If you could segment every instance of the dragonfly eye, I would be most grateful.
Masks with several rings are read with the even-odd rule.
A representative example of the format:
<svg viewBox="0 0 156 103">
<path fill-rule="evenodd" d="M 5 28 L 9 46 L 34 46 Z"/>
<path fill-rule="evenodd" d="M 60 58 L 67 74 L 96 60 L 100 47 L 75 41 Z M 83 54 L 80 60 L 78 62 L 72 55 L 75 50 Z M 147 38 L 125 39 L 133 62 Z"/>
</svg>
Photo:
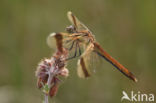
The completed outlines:
<svg viewBox="0 0 156 103">
<path fill-rule="evenodd" d="M 71 26 L 66 27 L 66 31 L 69 33 L 76 33 L 76 29 L 73 25 L 69 25 Z"/>
</svg>

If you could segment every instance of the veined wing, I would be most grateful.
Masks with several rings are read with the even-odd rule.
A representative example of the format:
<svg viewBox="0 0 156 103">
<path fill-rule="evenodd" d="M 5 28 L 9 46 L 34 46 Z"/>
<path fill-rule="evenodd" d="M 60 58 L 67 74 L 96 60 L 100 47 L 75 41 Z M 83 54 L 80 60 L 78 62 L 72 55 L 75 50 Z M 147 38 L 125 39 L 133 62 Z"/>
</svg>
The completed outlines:
<svg viewBox="0 0 156 103">
<path fill-rule="evenodd" d="M 95 42 L 94 45 L 94 50 L 97 54 L 101 56 L 106 60 L 109 62 L 115 67 L 122 73 L 129 78 L 135 82 L 137 82 L 137 80 L 135 76 L 126 68 L 118 62 L 118 61 L 113 58 L 105 51 L 103 49 L 99 44 Z"/>
<path fill-rule="evenodd" d="M 84 24 L 80 22 L 76 16 L 70 11 L 67 13 L 67 16 L 72 25 L 74 25 L 77 31 L 88 30 L 89 32 L 89 30 Z"/>
<path fill-rule="evenodd" d="M 50 48 L 56 48 L 61 51 L 62 51 L 62 47 L 64 46 L 64 42 L 66 41 L 70 41 L 73 39 L 71 39 L 69 34 L 67 33 L 52 33 L 48 36 L 47 41 L 47 43 Z"/>
<path fill-rule="evenodd" d="M 89 77 L 92 73 L 93 72 L 95 72 L 96 68 L 98 68 L 100 62 L 99 59 L 101 59 L 97 54 L 93 52 L 94 46 L 92 43 L 88 45 L 87 48 L 81 56 L 79 60 L 78 61 L 77 73 L 80 78 L 85 78 Z"/>
<path fill-rule="evenodd" d="M 55 44 L 56 44 L 57 49 L 61 52 L 63 52 L 63 35 L 59 33 L 53 33 L 49 35 L 47 39 L 47 43 L 49 46 L 50 47 L 51 47 Z M 54 39 L 55 39 L 55 40 L 54 41 Z M 55 42 L 55 43 L 54 43 L 54 42 Z"/>
<path fill-rule="evenodd" d="M 87 68 L 87 65 L 83 57 L 82 57 L 78 60 L 78 64 L 77 73 L 80 78 L 85 78 L 89 77 L 91 73 L 90 72 L 89 68 Z"/>
<path fill-rule="evenodd" d="M 78 63 L 77 66 L 78 64 L 77 73 L 80 78 L 86 78 L 90 76 L 91 72 L 89 69 L 88 59 L 90 58 L 86 58 L 90 56 L 88 55 L 92 52 L 93 48 L 93 45 L 90 44 L 85 51 L 81 56 L 79 60 L 78 59 Z"/>
</svg>

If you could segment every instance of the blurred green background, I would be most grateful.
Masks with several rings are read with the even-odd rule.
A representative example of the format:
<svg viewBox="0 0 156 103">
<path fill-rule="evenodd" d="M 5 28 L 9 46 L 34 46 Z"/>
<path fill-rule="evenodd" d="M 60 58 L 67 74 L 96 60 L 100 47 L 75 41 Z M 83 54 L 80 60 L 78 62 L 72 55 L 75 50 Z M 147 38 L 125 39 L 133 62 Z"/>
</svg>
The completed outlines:
<svg viewBox="0 0 156 103">
<path fill-rule="evenodd" d="M 37 64 L 43 58 L 52 56 L 52 50 L 47 46 L 46 41 L 47 36 L 52 32 L 57 32 L 64 31 L 66 26 L 70 25 L 70 24 L 66 16 L 67 11 L 71 10 L 74 14 L 78 16 L 81 21 L 88 26 L 95 35 L 97 41 L 101 44 L 104 49 L 128 68 L 135 74 L 138 79 L 138 83 L 134 83 L 119 72 L 110 64 L 105 61 L 97 69 L 95 74 L 90 79 L 79 79 L 76 73 L 76 60 L 69 62 L 68 68 L 70 71 L 70 76 L 64 80 L 60 87 L 56 97 L 53 98 L 50 103 L 115 103 L 120 103 L 123 90 L 129 94 L 132 90 L 136 93 L 139 91 L 146 94 L 151 93 L 156 94 L 156 22 L 156 0 L 74 0 L 26 0 L 1 0 L 0 3 L 0 103 L 41 103 L 43 98 L 41 91 L 36 88 L 36 81 L 35 72 Z"/>
</svg>

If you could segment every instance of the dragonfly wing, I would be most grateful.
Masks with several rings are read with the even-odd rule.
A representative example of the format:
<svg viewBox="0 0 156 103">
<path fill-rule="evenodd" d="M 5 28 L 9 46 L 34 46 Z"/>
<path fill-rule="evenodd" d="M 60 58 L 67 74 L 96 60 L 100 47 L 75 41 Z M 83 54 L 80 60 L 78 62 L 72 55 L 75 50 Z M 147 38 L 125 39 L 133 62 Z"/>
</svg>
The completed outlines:
<svg viewBox="0 0 156 103">
<path fill-rule="evenodd" d="M 78 60 L 78 64 L 77 73 L 80 78 L 86 78 L 90 76 L 90 72 L 88 68 L 87 69 L 87 65 L 83 57 L 82 57 Z"/>
<path fill-rule="evenodd" d="M 67 16 L 72 25 L 76 26 L 75 27 L 78 31 L 85 30 L 89 30 L 84 24 L 80 22 L 76 16 L 70 11 L 67 13 Z"/>
<path fill-rule="evenodd" d="M 58 48 L 60 51 L 64 44 L 64 41 L 68 39 L 64 39 L 65 38 L 69 36 L 69 34 L 67 33 L 51 33 L 47 38 L 47 45 L 51 48 L 53 49 Z M 67 38 L 69 39 L 71 38 Z"/>
<path fill-rule="evenodd" d="M 87 48 L 81 56 L 78 62 L 78 66 L 77 71 L 79 77 L 84 78 L 88 77 L 93 73 L 91 72 L 95 72 L 95 69 L 98 68 L 99 61 L 98 57 L 100 57 L 95 53 L 93 51 L 93 45 L 91 44 L 87 46 Z"/>
<path fill-rule="evenodd" d="M 87 46 L 87 48 L 81 56 L 78 62 L 78 66 L 77 71 L 79 77 L 84 78 L 91 76 L 90 75 L 90 73 L 88 61 L 89 58 L 86 57 L 90 57 L 89 56 L 92 51 L 93 46 L 91 44 Z"/>
<path fill-rule="evenodd" d="M 57 34 L 55 33 L 51 33 L 47 38 L 47 45 L 51 48 L 55 48 L 56 46 L 56 39 L 53 37 Z"/>
<path fill-rule="evenodd" d="M 129 78 L 134 81 L 137 82 L 137 80 L 135 76 L 126 68 L 116 60 L 113 58 L 105 51 L 103 49 L 99 44 L 95 42 L 94 45 L 94 49 L 97 54 L 102 57 L 109 62 L 115 67 L 122 73 Z"/>
</svg>

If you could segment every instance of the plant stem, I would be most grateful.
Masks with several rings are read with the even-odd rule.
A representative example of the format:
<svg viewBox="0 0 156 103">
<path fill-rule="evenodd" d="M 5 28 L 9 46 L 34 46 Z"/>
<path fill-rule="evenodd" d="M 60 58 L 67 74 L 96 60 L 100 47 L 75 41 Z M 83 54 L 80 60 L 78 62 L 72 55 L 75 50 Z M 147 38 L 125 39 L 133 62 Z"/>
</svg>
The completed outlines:
<svg viewBox="0 0 156 103">
<path fill-rule="evenodd" d="M 49 103 L 48 99 L 48 95 L 45 94 L 45 102 L 43 103 Z"/>
<path fill-rule="evenodd" d="M 49 71 L 48 75 L 49 75 L 47 84 L 48 86 L 49 91 L 50 90 L 51 84 L 51 82 L 53 78 L 53 73 L 50 73 Z M 48 99 L 48 95 L 46 93 L 45 95 L 45 103 L 49 103 Z"/>
</svg>

